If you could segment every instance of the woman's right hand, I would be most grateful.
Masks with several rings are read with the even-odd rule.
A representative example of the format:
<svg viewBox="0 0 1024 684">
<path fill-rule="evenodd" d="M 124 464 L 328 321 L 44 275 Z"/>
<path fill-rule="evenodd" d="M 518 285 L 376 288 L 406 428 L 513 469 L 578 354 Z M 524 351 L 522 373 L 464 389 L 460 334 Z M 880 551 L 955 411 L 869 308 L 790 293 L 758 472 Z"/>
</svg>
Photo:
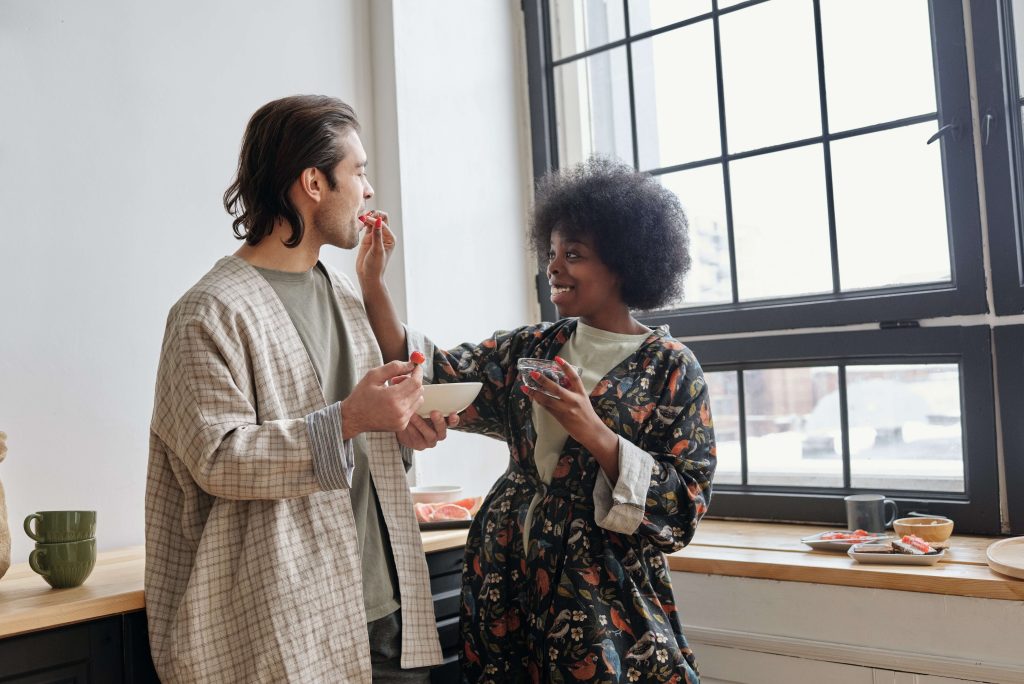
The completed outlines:
<svg viewBox="0 0 1024 684">
<path fill-rule="evenodd" d="M 390 256 L 394 249 L 396 242 L 394 235 L 388 226 L 388 213 L 374 211 L 363 215 L 362 220 L 365 228 L 356 257 L 356 270 L 360 283 L 363 288 L 383 283 L 383 278 Z"/>
</svg>

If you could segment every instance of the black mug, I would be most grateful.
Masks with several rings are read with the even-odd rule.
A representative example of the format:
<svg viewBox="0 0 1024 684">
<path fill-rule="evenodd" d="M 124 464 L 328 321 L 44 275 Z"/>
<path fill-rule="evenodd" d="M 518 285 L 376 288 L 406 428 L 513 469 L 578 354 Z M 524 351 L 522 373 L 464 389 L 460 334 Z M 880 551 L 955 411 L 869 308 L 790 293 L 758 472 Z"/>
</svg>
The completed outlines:
<svg viewBox="0 0 1024 684">
<path fill-rule="evenodd" d="M 848 529 L 853 530 L 861 529 L 870 532 L 882 532 L 891 525 L 898 516 L 898 508 L 894 501 L 877 494 L 859 494 L 845 497 Z M 885 519 L 885 507 L 892 505 L 892 517 Z"/>
</svg>

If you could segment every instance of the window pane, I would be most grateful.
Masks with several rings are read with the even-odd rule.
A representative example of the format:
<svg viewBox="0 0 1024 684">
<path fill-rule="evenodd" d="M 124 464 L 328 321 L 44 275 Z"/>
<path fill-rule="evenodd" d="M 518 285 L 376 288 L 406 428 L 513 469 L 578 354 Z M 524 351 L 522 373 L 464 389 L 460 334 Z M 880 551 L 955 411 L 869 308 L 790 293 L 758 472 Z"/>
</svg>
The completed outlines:
<svg viewBox="0 0 1024 684">
<path fill-rule="evenodd" d="M 714 425 L 717 459 L 717 464 L 714 482 L 718 484 L 742 484 L 741 455 L 739 425 L 738 392 L 737 371 L 709 372 L 705 374 L 712 403 L 712 418 Z"/>
<path fill-rule="evenodd" d="M 712 9 L 710 0 L 629 0 L 630 33 L 634 35 L 703 14 L 709 13 Z"/>
<path fill-rule="evenodd" d="M 1011 7 L 1013 18 L 1014 42 L 1016 46 L 1016 60 L 1018 76 L 1018 95 L 1024 94 L 1024 0 L 1013 0 Z"/>
<path fill-rule="evenodd" d="M 841 487 L 843 483 L 842 471 L 841 438 L 838 401 L 832 406 L 822 401 L 825 396 L 836 391 L 838 384 L 837 367 L 809 367 L 744 371 L 744 388 L 749 484 L 827 487 Z"/>
<path fill-rule="evenodd" d="M 817 71 L 817 62 L 812 3 L 802 0 L 774 0 L 723 15 L 720 20 L 726 117 L 729 152 L 737 152 L 821 135 L 821 117 Z"/>
<path fill-rule="evenodd" d="M 730 163 L 731 188 L 739 299 L 746 300 L 832 291 L 831 263 L 823 167 L 823 151 L 819 144 L 757 156 Z"/>
<path fill-rule="evenodd" d="M 721 150 L 713 26 L 711 22 L 705 21 L 636 42 L 633 47 L 634 91 L 635 95 L 640 169 L 649 169 L 720 156 Z"/>
<path fill-rule="evenodd" d="M 551 41 L 553 58 L 557 59 L 579 53 L 625 37 L 623 6 L 621 0 L 554 0 L 551 9 Z"/>
<path fill-rule="evenodd" d="M 719 164 L 707 166 L 660 176 L 661 182 L 678 196 L 688 219 L 690 244 L 691 268 L 685 280 L 683 300 L 667 305 L 669 309 L 687 305 L 704 305 L 731 301 L 731 282 L 722 168 Z"/>
<path fill-rule="evenodd" d="M 849 411 L 851 466 L 851 483 L 853 487 L 887 490 L 900 489 L 955 492 L 964 492 L 963 444 L 961 430 L 961 406 L 959 370 L 957 364 L 920 364 L 915 365 L 847 366 L 847 399 Z"/>
<path fill-rule="evenodd" d="M 564 167 L 583 160 L 596 153 L 617 157 L 629 164 L 633 164 L 625 48 L 617 48 L 554 68 L 556 119 L 560 165 Z"/>
<path fill-rule="evenodd" d="M 852 3 L 845 0 L 824 0 L 821 4 L 823 46 L 830 131 L 836 132 L 932 112 L 937 111 L 928 6 L 927 0 L 862 0 Z M 870 36 L 870 48 L 865 45 L 865 36 Z"/>
<path fill-rule="evenodd" d="M 834 196 L 841 288 L 845 290 L 951 280 L 951 267 L 939 144 L 927 145 L 925 141 L 937 129 L 934 121 L 922 124 L 835 141 L 831 146 Z"/>
</svg>

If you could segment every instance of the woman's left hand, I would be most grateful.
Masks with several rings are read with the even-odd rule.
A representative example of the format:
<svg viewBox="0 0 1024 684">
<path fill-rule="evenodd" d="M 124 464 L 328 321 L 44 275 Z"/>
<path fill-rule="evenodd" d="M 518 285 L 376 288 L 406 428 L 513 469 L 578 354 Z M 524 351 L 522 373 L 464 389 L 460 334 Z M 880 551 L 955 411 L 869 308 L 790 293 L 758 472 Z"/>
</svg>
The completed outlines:
<svg viewBox="0 0 1024 684">
<path fill-rule="evenodd" d="M 554 381 L 537 371 L 532 372 L 531 377 L 545 392 L 534 390 L 522 384 L 521 389 L 536 403 L 542 406 L 551 413 L 572 437 L 583 444 L 584 437 L 596 430 L 606 427 L 595 412 L 580 377 L 573 366 L 559 357 L 555 358 L 565 377 L 563 385 Z"/>
<path fill-rule="evenodd" d="M 560 384 L 535 371 L 530 376 L 549 394 L 521 385 L 521 390 L 536 403 L 542 406 L 553 415 L 573 439 L 587 449 L 613 483 L 618 479 L 618 437 L 596 414 L 580 377 L 572 365 L 556 355 L 555 360 L 565 375 L 565 384 Z"/>
</svg>

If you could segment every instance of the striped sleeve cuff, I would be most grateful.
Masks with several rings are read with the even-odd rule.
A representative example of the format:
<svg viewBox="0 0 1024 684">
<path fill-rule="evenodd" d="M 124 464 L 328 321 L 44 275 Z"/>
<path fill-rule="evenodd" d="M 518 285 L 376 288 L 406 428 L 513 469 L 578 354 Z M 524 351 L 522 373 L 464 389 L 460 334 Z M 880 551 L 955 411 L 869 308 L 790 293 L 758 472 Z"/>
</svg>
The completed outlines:
<svg viewBox="0 0 1024 684">
<path fill-rule="evenodd" d="M 400 445 L 400 452 L 405 471 L 407 472 L 412 468 L 414 451 L 412 448 Z"/>
<path fill-rule="evenodd" d="M 355 464 L 352 440 L 342 441 L 340 401 L 333 404 L 306 416 L 306 425 L 312 449 L 314 471 L 319 484 L 325 491 L 351 487 Z"/>
<path fill-rule="evenodd" d="M 407 358 L 410 357 L 413 351 L 420 351 L 425 355 L 427 362 L 423 364 L 423 372 L 424 384 L 431 384 L 434 378 L 433 357 L 436 349 L 433 343 L 423 334 L 409 327 L 405 327 L 407 344 Z"/>
<path fill-rule="evenodd" d="M 654 460 L 649 454 L 620 436 L 619 441 L 619 478 L 613 487 L 602 469 L 594 487 L 595 519 L 599 526 L 610 531 L 626 534 L 633 534 L 640 527 L 645 510 L 647 494 L 650 487 Z"/>
</svg>

